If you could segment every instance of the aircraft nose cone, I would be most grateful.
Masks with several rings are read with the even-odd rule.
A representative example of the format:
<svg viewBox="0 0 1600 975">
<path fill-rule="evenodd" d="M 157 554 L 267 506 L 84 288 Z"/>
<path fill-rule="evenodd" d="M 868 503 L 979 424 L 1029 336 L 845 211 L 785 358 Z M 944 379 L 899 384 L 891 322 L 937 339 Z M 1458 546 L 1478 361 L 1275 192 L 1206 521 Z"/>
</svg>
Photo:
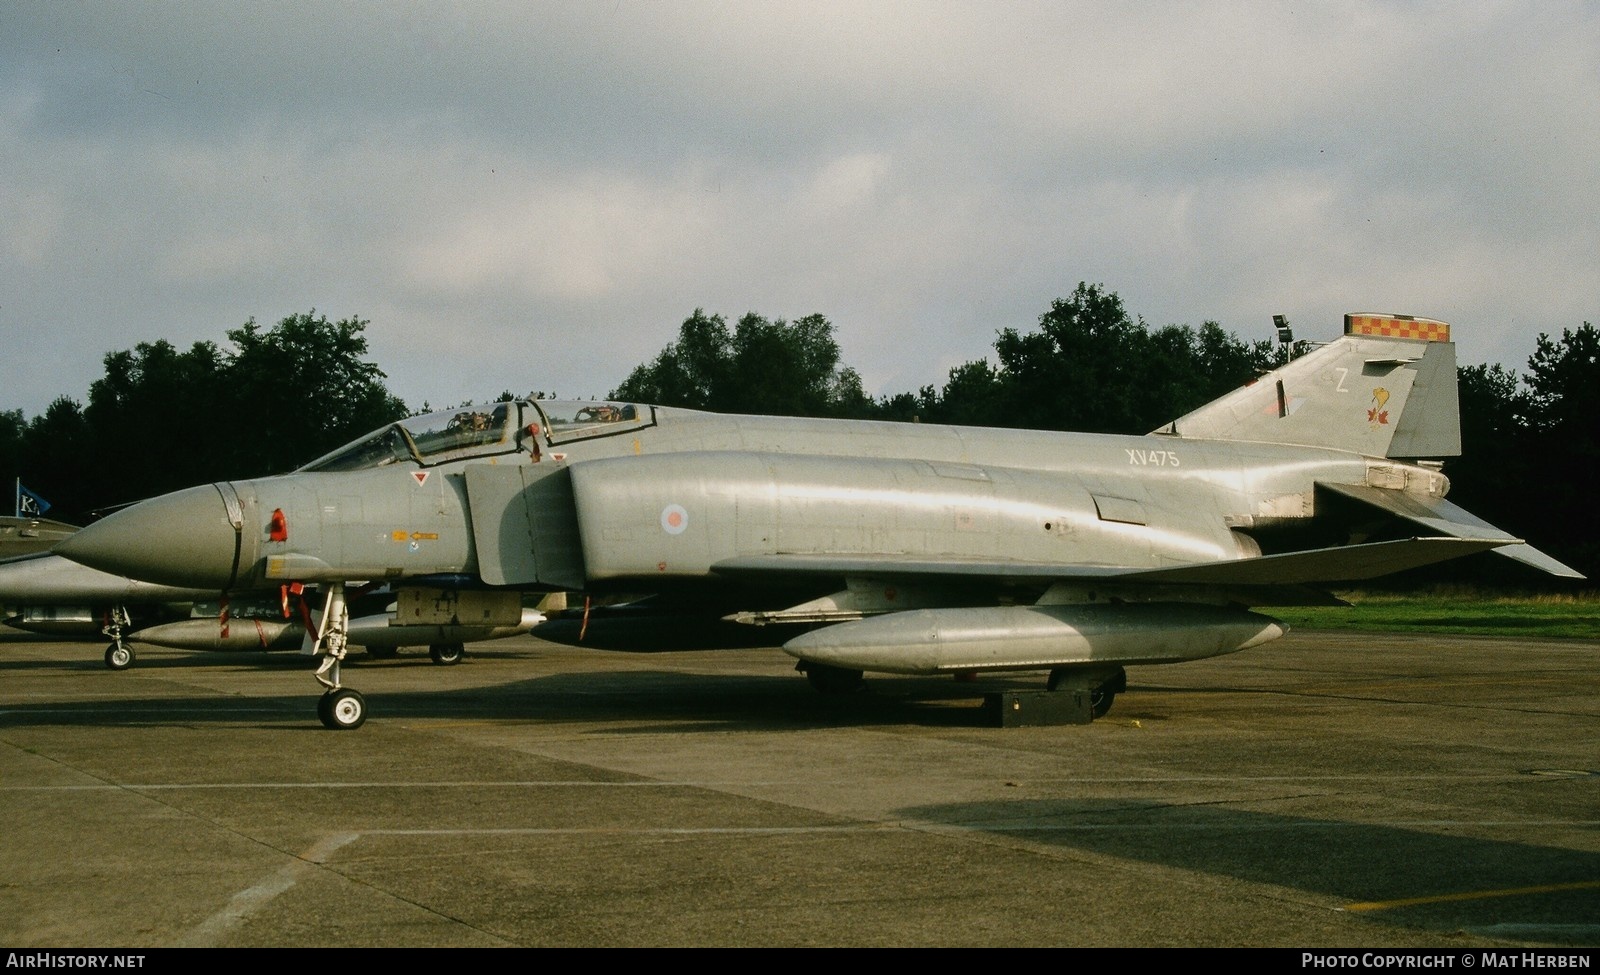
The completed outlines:
<svg viewBox="0 0 1600 975">
<path fill-rule="evenodd" d="M 239 507 L 230 484 L 214 484 L 179 491 L 135 504 L 83 529 L 55 546 L 54 552 L 86 566 L 143 581 L 218 591 L 230 588 L 236 575 L 240 536 L 234 525 Z"/>
</svg>

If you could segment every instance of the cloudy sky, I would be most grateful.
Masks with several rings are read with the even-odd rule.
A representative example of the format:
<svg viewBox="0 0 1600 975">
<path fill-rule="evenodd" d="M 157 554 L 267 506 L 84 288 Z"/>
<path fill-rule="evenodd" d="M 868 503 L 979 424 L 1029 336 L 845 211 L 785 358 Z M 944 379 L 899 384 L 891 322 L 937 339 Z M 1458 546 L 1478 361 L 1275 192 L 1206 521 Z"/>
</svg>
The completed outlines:
<svg viewBox="0 0 1600 975">
<path fill-rule="evenodd" d="M 254 318 L 266 326 L 301 310 L 370 319 L 371 356 L 413 408 L 538 389 L 570 396 L 603 395 L 670 341 L 692 310 L 792 318 L 819 311 L 835 323 L 845 357 L 876 395 L 942 384 L 951 366 L 990 354 L 997 328 L 1024 328 L 1080 281 L 1103 283 L 1149 324 L 1218 322 L 1245 339 L 1268 338 L 1272 313 L 1288 314 L 1303 338 L 1332 338 L 1347 311 L 1401 312 L 1451 321 L 1462 361 L 1524 367 L 1538 334 L 1600 321 L 1600 5 L 1579 3 L 887 3 L 845 2 L 117 3 L 5 0 L 0 14 L 0 408 L 37 413 L 62 393 L 83 400 L 106 352 L 164 338 L 184 348 Z"/>
</svg>

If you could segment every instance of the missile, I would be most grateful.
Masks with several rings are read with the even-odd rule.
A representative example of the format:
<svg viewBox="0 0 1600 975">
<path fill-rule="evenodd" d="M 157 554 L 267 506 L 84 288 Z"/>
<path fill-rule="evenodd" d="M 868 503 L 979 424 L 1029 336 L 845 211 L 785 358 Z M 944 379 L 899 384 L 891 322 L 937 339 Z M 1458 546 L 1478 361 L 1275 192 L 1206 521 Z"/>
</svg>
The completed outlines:
<svg viewBox="0 0 1600 975">
<path fill-rule="evenodd" d="M 1088 664 L 1153 664 L 1198 659 L 1235 652 L 1278 638 L 1288 627 L 1269 617 L 1240 609 L 1181 603 L 1125 603 L 928 609 L 901 612 L 833 625 L 804 634 L 785 643 L 782 649 L 800 660 L 839 668 L 916 675 L 956 672 L 1047 669 Z"/>
<path fill-rule="evenodd" d="M 535 609 L 523 609 L 519 623 L 506 625 L 426 624 L 395 624 L 393 614 L 374 615 L 352 620 L 350 626 L 350 643 L 363 647 L 395 648 L 409 646 L 473 643 L 526 634 L 545 619 L 544 614 Z"/>
</svg>

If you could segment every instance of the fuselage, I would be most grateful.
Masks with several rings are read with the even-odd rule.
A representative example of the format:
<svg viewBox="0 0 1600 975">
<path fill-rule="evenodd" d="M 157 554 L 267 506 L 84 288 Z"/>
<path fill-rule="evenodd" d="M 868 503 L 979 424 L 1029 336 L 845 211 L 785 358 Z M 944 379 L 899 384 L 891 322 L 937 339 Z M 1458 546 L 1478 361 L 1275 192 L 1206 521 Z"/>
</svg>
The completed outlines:
<svg viewBox="0 0 1600 975">
<path fill-rule="evenodd" d="M 191 488 L 126 509 L 76 536 L 67 552 L 83 562 L 151 581 L 219 591 L 263 588 L 283 583 L 469 577 L 480 584 L 552 589 L 671 586 L 709 579 L 725 560 L 764 555 L 859 555 L 1146 567 L 1253 557 L 1261 553 L 1258 536 L 1313 517 L 1315 483 L 1383 484 L 1440 497 L 1449 485 L 1437 470 L 1330 449 L 1158 436 L 1116 436 L 881 422 L 724 415 L 623 404 L 503 404 L 468 437 L 460 418 L 413 418 L 407 434 L 380 431 L 291 474 Z M 562 421 L 576 407 L 592 411 L 582 422 Z M 429 435 L 438 450 L 418 448 Z"/>
</svg>

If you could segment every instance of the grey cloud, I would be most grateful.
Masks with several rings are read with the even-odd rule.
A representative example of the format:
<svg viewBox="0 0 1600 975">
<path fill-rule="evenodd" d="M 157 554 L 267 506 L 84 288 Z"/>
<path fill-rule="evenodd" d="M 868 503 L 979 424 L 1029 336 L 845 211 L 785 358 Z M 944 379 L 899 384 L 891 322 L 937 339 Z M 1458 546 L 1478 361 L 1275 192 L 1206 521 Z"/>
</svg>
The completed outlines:
<svg viewBox="0 0 1600 975">
<path fill-rule="evenodd" d="M 1454 320 L 1463 360 L 1523 364 L 1536 334 L 1596 319 L 1600 219 L 1592 170 L 1600 140 L 1600 15 L 1580 3 L 1427 7 L 1410 4 L 1260 5 L 962 4 L 645 4 L 11 4 L 0 32 L 0 159 L 11 191 L 0 200 L 0 326 L 15 356 L 0 365 L 0 407 L 38 412 L 58 392 L 82 397 L 105 352 L 155 338 L 213 340 L 251 315 L 266 322 L 308 308 L 372 318 L 373 353 L 407 402 L 436 404 L 536 388 L 601 395 L 667 342 L 693 307 L 791 317 L 819 311 L 837 322 L 846 357 L 880 394 L 941 382 L 950 365 L 986 354 L 998 327 L 1023 327 L 1080 280 L 1102 281 L 1151 323 L 1218 321 L 1248 337 L 1265 337 L 1270 314 L 1289 313 L 1306 333 L 1332 334 L 1346 310 L 1398 311 Z"/>
</svg>

